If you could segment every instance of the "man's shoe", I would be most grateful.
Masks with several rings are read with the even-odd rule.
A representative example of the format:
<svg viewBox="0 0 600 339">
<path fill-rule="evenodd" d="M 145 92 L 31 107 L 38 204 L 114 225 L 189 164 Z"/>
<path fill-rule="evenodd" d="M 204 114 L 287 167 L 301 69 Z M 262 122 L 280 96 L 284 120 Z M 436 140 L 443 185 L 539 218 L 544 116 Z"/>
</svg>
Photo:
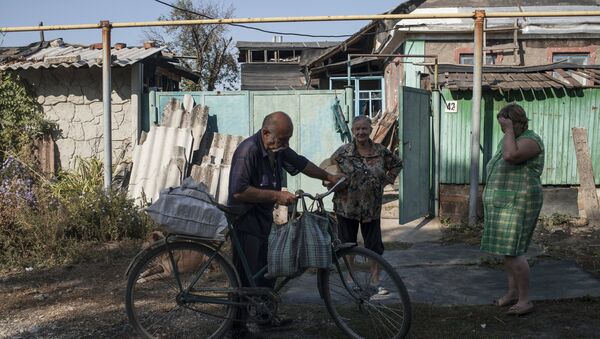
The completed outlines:
<svg viewBox="0 0 600 339">
<path fill-rule="evenodd" d="M 265 324 L 260 325 L 261 328 L 278 328 L 287 326 L 293 323 L 293 319 L 289 318 L 285 318 L 277 316 L 275 316 L 271 321 Z"/>
<path fill-rule="evenodd" d="M 231 329 L 229 333 L 229 337 L 232 339 L 262 339 L 263 337 L 258 334 L 252 332 L 245 326 L 241 326 L 243 327 L 235 327 Z"/>
</svg>

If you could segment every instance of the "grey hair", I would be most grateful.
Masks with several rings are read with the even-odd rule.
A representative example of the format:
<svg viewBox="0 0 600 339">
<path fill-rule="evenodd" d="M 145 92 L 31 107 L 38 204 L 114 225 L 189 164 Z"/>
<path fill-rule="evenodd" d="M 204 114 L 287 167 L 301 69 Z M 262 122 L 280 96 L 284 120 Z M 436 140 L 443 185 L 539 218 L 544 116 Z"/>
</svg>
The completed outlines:
<svg viewBox="0 0 600 339">
<path fill-rule="evenodd" d="M 352 125 L 356 124 L 355 123 L 364 121 L 368 122 L 369 125 L 373 124 L 372 123 L 371 119 L 368 116 L 364 115 L 359 115 L 353 118 Z"/>
</svg>

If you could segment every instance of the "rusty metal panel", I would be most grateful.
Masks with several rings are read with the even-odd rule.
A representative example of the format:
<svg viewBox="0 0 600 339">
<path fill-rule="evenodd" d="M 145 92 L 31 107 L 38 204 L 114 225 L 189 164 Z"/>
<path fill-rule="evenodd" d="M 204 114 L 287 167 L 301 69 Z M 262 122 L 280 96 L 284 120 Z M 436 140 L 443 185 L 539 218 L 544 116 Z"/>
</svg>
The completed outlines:
<svg viewBox="0 0 600 339">
<path fill-rule="evenodd" d="M 485 180 L 483 167 L 497 150 L 503 134 L 495 118 L 498 111 L 509 102 L 515 102 L 524 108 L 530 120 L 528 127 L 541 136 L 545 145 L 545 166 L 541 182 L 546 185 L 578 185 L 578 180 L 575 155 L 571 131 L 571 127 L 584 127 L 588 129 L 588 136 L 596 182 L 600 182 L 600 143 L 600 90 L 594 88 L 565 90 L 561 89 L 546 89 L 542 91 L 513 91 L 502 94 L 498 92 L 485 91 L 482 100 L 482 138 L 481 142 L 482 148 L 480 175 L 480 182 Z M 441 170 L 440 177 L 441 183 L 464 184 L 469 183 L 469 155 L 471 96 L 470 91 L 455 91 L 443 90 L 443 97 L 446 102 L 453 100 L 457 102 L 457 112 L 453 113 L 443 111 L 441 115 L 441 133 L 440 137 L 441 157 L 440 162 Z"/>
</svg>

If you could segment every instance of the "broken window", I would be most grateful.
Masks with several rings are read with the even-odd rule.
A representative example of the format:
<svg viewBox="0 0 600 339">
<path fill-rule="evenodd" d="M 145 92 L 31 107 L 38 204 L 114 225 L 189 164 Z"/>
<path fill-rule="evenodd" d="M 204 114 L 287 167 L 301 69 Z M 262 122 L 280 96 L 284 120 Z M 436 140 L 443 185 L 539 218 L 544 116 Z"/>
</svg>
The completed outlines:
<svg viewBox="0 0 600 339">
<path fill-rule="evenodd" d="M 460 64 L 464 64 L 473 65 L 474 63 L 474 55 L 471 53 L 461 53 L 459 58 L 459 62 Z M 496 55 L 491 53 L 485 55 L 485 64 L 492 65 L 496 63 Z"/>
<path fill-rule="evenodd" d="M 559 62 L 574 63 L 572 64 L 587 65 L 589 62 L 590 54 L 588 53 L 553 53 L 552 56 L 552 62 L 554 63 Z"/>
</svg>

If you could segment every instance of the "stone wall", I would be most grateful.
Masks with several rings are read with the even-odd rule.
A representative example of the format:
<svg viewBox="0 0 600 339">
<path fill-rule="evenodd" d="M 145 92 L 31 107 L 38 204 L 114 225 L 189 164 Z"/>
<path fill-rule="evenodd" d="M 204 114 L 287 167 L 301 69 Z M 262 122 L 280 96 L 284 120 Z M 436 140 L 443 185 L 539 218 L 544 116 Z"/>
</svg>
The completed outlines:
<svg viewBox="0 0 600 339">
<path fill-rule="evenodd" d="M 102 68 L 94 67 L 83 69 L 67 68 L 27 70 L 18 73 L 32 85 L 38 97 L 38 102 L 42 107 L 48 119 L 57 123 L 60 131 L 56 141 L 60 163 L 63 169 L 74 168 L 76 156 L 104 158 L 102 84 Z M 113 163 L 117 162 L 123 156 L 128 157 L 133 147 L 132 136 L 136 127 L 132 123 L 137 115 L 137 105 L 131 105 L 131 68 L 112 68 L 112 131 Z"/>
</svg>

